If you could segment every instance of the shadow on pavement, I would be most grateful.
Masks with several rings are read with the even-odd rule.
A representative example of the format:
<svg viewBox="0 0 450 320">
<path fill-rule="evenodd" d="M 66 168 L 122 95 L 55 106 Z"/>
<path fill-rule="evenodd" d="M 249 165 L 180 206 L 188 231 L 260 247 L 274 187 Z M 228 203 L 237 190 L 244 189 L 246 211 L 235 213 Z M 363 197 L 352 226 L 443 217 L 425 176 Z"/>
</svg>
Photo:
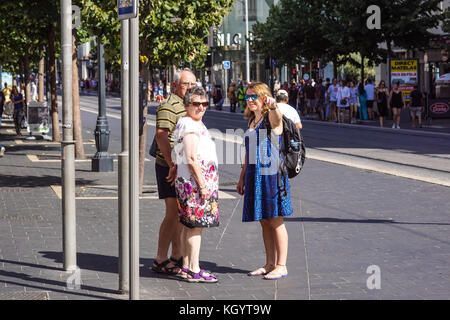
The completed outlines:
<svg viewBox="0 0 450 320">
<path fill-rule="evenodd" d="M 88 270 L 102 272 L 114 273 L 118 274 L 119 270 L 119 261 L 117 257 L 98 254 L 84 253 L 77 253 L 77 266 L 82 270 Z M 207 261 L 200 261 L 201 269 L 210 270 L 215 273 L 225 274 L 236 273 L 242 273 L 246 274 L 250 271 L 217 265 L 216 263 Z M 168 278 L 173 279 L 173 277 L 168 277 L 167 275 L 154 272 L 150 269 L 155 259 L 144 258 L 140 258 L 140 276 L 150 278 Z M 62 252 L 46 251 L 39 251 L 43 258 L 50 259 L 57 263 L 63 263 Z"/>
<path fill-rule="evenodd" d="M 28 176 L 6 175 L 2 175 L 2 181 L 0 187 L 16 187 L 27 188 L 44 187 L 48 187 L 52 185 L 61 185 L 61 177 L 49 175 L 33 176 Z M 94 180 L 78 179 L 76 181 L 76 185 L 85 185 L 92 184 Z"/>
<path fill-rule="evenodd" d="M 393 220 L 379 219 L 350 219 L 328 218 L 329 217 L 323 218 L 313 218 L 291 217 L 286 217 L 283 219 L 287 222 L 318 222 L 341 223 L 373 223 L 371 224 L 379 223 L 394 224 L 417 225 L 450 225 L 450 223 L 444 223 L 412 222 L 401 222 Z"/>
<path fill-rule="evenodd" d="M 104 299 L 113 299 L 108 297 L 93 295 L 87 293 L 83 293 L 79 292 L 61 289 L 62 290 L 47 287 L 43 286 L 44 287 L 27 284 L 30 282 L 38 283 L 44 285 L 56 286 L 60 287 L 65 288 L 67 287 L 67 283 L 63 281 L 59 281 L 35 277 L 27 274 L 9 271 L 0 270 L 0 277 L 4 277 L 20 279 L 26 281 L 23 283 L 6 280 L 0 280 L 0 282 L 12 285 L 20 286 L 24 286 L 37 289 L 48 291 L 81 296 Z M 85 290 L 98 292 L 102 293 L 113 294 L 117 294 L 116 290 L 107 289 L 89 286 L 81 285 L 79 290 Z M 37 268 L 41 268 L 43 266 L 37 265 L 33 266 Z"/>
</svg>

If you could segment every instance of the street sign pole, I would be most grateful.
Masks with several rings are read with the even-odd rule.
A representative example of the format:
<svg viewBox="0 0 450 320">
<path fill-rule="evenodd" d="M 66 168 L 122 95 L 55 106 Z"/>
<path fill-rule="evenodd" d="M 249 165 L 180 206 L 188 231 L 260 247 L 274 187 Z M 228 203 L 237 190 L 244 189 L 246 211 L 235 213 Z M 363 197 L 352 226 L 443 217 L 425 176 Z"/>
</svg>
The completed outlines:
<svg viewBox="0 0 450 320">
<path fill-rule="evenodd" d="M 119 245 L 119 293 L 124 294 L 129 293 L 129 179 L 129 105 L 129 21 L 126 19 L 121 21 L 121 102 L 122 106 L 121 111 L 121 141 L 122 151 L 119 155 Z"/>
<path fill-rule="evenodd" d="M 63 249 L 64 255 L 63 259 L 64 269 L 67 271 L 74 271 L 77 269 L 76 254 L 76 219 L 75 196 L 75 166 L 74 155 L 73 126 L 72 93 L 72 7 L 71 0 L 61 0 L 61 46 L 62 50 L 63 94 L 62 98 L 63 110 L 63 122 L 62 126 L 63 132 L 63 140 L 61 144 L 62 196 L 63 234 Z"/>
<path fill-rule="evenodd" d="M 129 141 L 130 155 L 129 189 L 130 193 L 129 199 L 130 203 L 129 209 L 130 213 L 130 300 L 139 300 L 139 100 L 139 17 L 137 13 L 135 18 L 130 19 L 129 37 L 130 45 L 129 59 L 130 75 L 129 79 L 130 111 L 129 127 L 130 131 Z M 139 1 L 136 1 L 136 13 L 139 9 L 137 7 Z"/>
</svg>

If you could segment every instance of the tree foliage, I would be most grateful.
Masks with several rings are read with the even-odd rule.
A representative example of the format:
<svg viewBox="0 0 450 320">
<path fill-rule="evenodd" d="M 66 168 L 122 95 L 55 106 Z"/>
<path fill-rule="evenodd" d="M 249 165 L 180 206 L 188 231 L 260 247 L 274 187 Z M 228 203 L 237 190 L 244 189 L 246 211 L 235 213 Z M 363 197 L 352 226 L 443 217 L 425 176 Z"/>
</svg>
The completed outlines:
<svg viewBox="0 0 450 320">
<path fill-rule="evenodd" d="M 141 62 L 156 66 L 167 66 L 190 62 L 194 66 L 203 66 L 208 49 L 205 40 L 209 34 L 209 30 L 211 26 L 220 24 L 224 16 L 230 11 L 234 0 L 199 0 L 195 1 L 189 0 L 139 0 L 140 36 L 139 34 Z M 105 47 L 105 61 L 117 65 L 120 60 L 120 22 L 117 16 L 117 10 L 115 1 L 90 0 L 78 0 L 82 5 L 81 9 L 83 34 L 79 34 L 81 41 L 85 41 L 88 35 L 94 35 L 100 38 Z"/>
<path fill-rule="evenodd" d="M 328 0 L 281 0 L 276 6 L 272 6 L 266 23 L 256 23 L 253 28 L 255 39 L 253 46 L 259 52 L 276 58 L 285 63 L 299 62 L 303 59 L 332 61 L 344 63 L 349 62 L 355 65 L 361 65 L 361 61 L 354 59 L 351 53 L 359 53 L 372 63 L 378 63 L 386 59 L 387 55 L 392 55 L 392 45 L 407 49 L 424 49 L 433 35 L 429 30 L 437 26 L 444 18 L 438 7 L 439 0 Z M 366 12 L 370 5 L 378 5 L 381 10 L 381 29 L 369 29 L 366 23 L 371 14 Z M 382 43 L 388 44 L 383 48 Z"/>
</svg>

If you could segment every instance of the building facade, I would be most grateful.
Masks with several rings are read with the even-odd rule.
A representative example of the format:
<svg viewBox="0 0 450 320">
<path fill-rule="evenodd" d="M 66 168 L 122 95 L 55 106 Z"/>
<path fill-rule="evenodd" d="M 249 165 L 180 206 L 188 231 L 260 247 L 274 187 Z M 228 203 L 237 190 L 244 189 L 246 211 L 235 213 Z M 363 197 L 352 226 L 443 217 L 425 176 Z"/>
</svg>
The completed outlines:
<svg viewBox="0 0 450 320">
<path fill-rule="evenodd" d="M 221 26 L 212 29 L 209 44 L 211 48 L 210 53 L 210 69 L 206 80 L 219 86 L 220 84 L 225 90 L 232 81 L 236 83 L 246 80 L 246 37 L 245 0 L 236 0 L 230 13 L 225 17 Z M 280 0 L 248 0 L 248 22 L 250 39 L 252 39 L 251 29 L 256 22 L 265 22 L 269 14 L 270 7 L 277 4 Z M 264 56 L 255 53 L 250 46 L 250 80 L 267 82 L 270 76 L 265 64 Z"/>
</svg>

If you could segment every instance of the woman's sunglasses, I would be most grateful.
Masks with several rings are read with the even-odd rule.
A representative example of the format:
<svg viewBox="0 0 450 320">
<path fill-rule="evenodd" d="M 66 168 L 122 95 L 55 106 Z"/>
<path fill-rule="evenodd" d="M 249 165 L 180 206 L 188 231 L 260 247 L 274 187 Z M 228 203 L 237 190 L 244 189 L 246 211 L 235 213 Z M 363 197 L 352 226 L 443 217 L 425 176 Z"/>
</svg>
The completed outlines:
<svg viewBox="0 0 450 320">
<path fill-rule="evenodd" d="M 253 101 L 257 100 L 259 96 L 258 94 L 248 95 L 247 94 L 244 96 L 244 100 L 247 101 L 249 101 L 251 99 Z"/>
<path fill-rule="evenodd" d="M 192 105 L 196 107 L 202 106 L 206 108 L 207 106 L 208 108 L 208 102 L 192 102 Z"/>
</svg>

